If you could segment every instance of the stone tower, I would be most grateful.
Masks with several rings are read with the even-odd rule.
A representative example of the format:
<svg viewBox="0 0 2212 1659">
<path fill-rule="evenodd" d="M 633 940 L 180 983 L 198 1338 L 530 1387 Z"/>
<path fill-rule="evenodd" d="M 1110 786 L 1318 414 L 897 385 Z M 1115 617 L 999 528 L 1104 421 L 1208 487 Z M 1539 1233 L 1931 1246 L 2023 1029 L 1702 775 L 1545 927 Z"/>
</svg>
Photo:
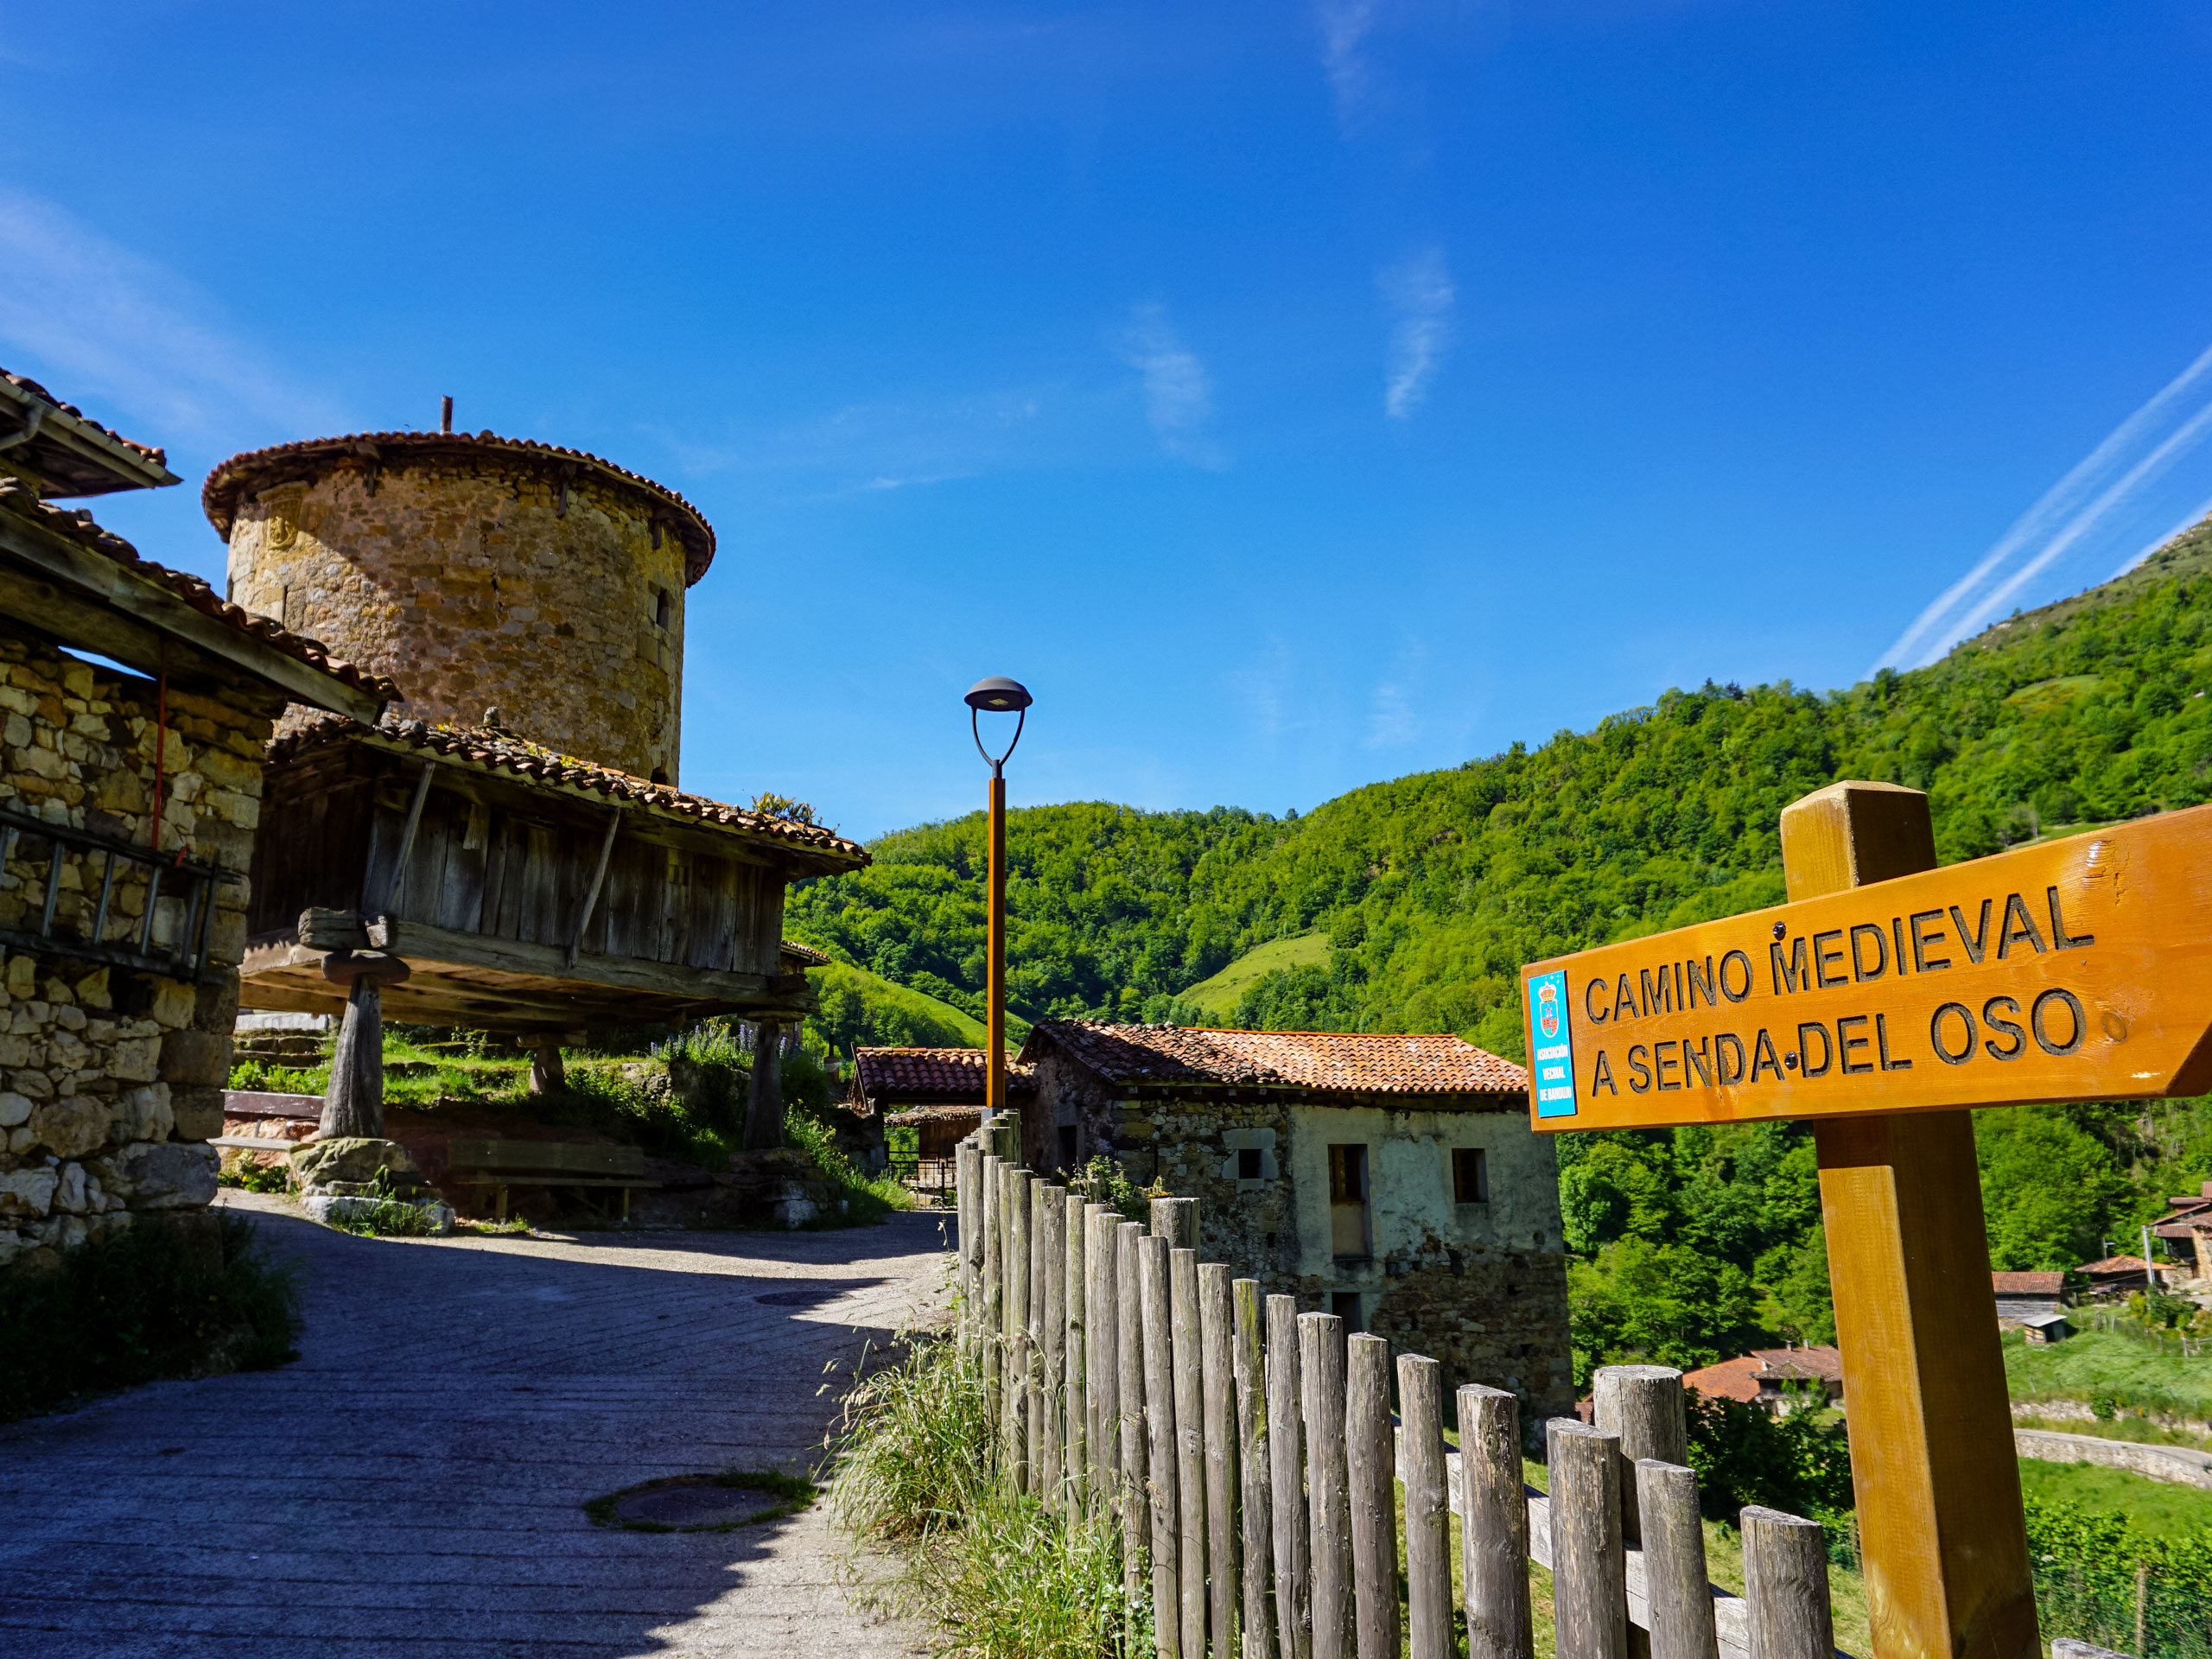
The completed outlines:
<svg viewBox="0 0 2212 1659">
<path fill-rule="evenodd" d="M 467 726 L 491 724 L 550 749 L 671 785 L 677 777 L 685 594 L 713 559 L 715 533 L 697 510 L 671 490 L 588 454 L 486 433 L 394 432 L 302 441 L 236 455 L 214 467 L 203 487 L 203 508 L 229 544 L 230 597 L 240 607 L 321 640 L 333 653 L 398 681 L 401 717 Z"/>
</svg>

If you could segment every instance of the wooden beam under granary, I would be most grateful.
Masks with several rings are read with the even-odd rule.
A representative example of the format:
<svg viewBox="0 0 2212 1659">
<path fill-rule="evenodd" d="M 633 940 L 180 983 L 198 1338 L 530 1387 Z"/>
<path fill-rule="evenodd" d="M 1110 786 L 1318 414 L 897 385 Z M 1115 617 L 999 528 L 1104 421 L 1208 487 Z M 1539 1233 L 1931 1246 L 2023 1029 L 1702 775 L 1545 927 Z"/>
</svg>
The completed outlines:
<svg viewBox="0 0 2212 1659">
<path fill-rule="evenodd" d="M 303 912 L 323 911 L 359 917 L 369 946 L 405 960 L 410 975 L 382 990 L 386 1018 L 536 1035 L 726 1014 L 772 1022 L 800 1020 L 815 1007 L 802 967 L 780 940 L 785 892 L 790 880 L 860 868 L 867 853 L 826 829 L 733 807 L 550 750 L 498 728 L 391 721 L 375 727 L 326 716 L 272 744 L 264 800 L 241 1001 L 251 1007 L 335 1014 L 346 1006 L 347 988 L 326 975 L 330 945 L 301 935 Z"/>
</svg>

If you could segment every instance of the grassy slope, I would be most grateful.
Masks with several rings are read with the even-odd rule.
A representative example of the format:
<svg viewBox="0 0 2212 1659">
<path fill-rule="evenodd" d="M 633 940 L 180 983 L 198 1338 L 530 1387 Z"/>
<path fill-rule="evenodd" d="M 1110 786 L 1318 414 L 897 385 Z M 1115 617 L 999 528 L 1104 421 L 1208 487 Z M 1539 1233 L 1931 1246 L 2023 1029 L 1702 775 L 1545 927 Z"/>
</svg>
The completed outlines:
<svg viewBox="0 0 2212 1659">
<path fill-rule="evenodd" d="M 1203 1010 L 1211 1018 L 1227 1019 L 1246 992 L 1267 972 L 1304 966 L 1326 964 L 1331 949 L 1327 938 L 1318 932 L 1269 941 L 1242 955 L 1217 972 L 1179 994 L 1181 1000 Z"/>
<path fill-rule="evenodd" d="M 2032 1498 L 2064 1501 L 2090 1510 L 2122 1514 L 2144 1532 L 2169 1538 L 2212 1522 L 2212 1492 L 2141 1477 L 2122 1471 L 2084 1464 L 2066 1465 L 2023 1458 L 2019 1464 L 2024 1495 Z"/>
<path fill-rule="evenodd" d="M 2015 1400 L 2069 1400 L 2087 1402 L 2098 1393 L 2110 1393 L 2121 1406 L 2148 1407 L 2212 1420 L 2212 1357 L 2182 1358 L 2115 1332 L 2086 1332 L 2054 1346 L 2031 1346 L 2015 1341 L 2005 1344 L 2005 1357 L 2010 1392 Z"/>
</svg>

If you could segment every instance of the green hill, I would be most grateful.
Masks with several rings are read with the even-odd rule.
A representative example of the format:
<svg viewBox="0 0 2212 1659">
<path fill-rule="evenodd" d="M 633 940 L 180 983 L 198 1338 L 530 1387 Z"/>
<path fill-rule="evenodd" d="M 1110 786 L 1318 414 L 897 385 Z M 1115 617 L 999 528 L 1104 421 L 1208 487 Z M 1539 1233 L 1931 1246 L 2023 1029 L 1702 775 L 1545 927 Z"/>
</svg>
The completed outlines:
<svg viewBox="0 0 2212 1659">
<path fill-rule="evenodd" d="M 809 1025 L 837 1053 L 849 1053 L 855 1045 L 983 1048 L 987 1036 L 982 1023 L 957 1007 L 846 963 L 835 962 L 809 976 L 820 998 L 821 1011 Z M 1008 1041 L 1018 1044 L 1027 1033 L 1027 1022 L 1008 1016 Z"/>
<path fill-rule="evenodd" d="M 1929 791 L 1942 859 L 1977 857 L 2032 838 L 2212 800 L 2212 521 L 2208 520 L 2113 583 L 1996 625 L 1932 665 L 1829 692 L 1707 683 L 1535 745 L 1351 791 L 1302 817 L 1230 810 L 1159 813 L 1095 803 L 1016 810 L 1008 820 L 1010 1001 L 1021 1014 L 1313 1029 L 1447 1030 L 1518 1058 L 1515 980 L 1523 962 L 1780 901 L 1777 812 L 1792 799 L 1844 776 L 1896 782 Z M 1578 1347 L 1586 1355 L 1718 1356 L 1762 1333 L 1819 1337 L 1827 1315 L 1810 1144 L 1788 1124 L 1561 1138 L 1562 1192 L 1577 1265 Z M 2202 1103 L 2017 1109 L 1976 1115 L 1993 1256 L 2005 1268 L 2063 1267 L 2104 1254 L 2101 1244 L 2212 1174 L 2212 1115 Z M 872 868 L 794 891 L 789 927 L 841 958 L 975 1015 L 982 1010 L 983 822 L 981 814 L 883 837 Z"/>
<path fill-rule="evenodd" d="M 1212 976 L 1180 993 L 1180 1001 L 1211 1021 L 1231 1020 L 1243 995 L 1269 973 L 1326 964 L 1332 947 L 1326 937 L 1314 932 L 1268 942 L 1243 953 Z"/>
</svg>

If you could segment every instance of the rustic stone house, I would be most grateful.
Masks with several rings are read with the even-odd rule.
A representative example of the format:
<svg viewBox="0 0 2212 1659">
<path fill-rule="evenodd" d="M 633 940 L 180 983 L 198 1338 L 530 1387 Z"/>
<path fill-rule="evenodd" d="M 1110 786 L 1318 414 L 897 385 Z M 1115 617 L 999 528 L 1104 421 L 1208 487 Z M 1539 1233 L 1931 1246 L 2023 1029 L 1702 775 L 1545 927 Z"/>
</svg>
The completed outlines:
<svg viewBox="0 0 2212 1659">
<path fill-rule="evenodd" d="M 2212 1181 L 2202 1182 L 2199 1194 L 2169 1197 L 2170 1210 L 2151 1224 L 2153 1236 L 2165 1242 L 2174 1266 L 2167 1275 L 2170 1284 L 2182 1287 L 2200 1296 L 2212 1290 Z"/>
<path fill-rule="evenodd" d="M 1035 1026 L 1020 1057 L 1034 1073 L 1035 1092 L 1020 1111 L 1023 1160 L 1039 1171 L 1068 1170 L 1099 1153 L 1116 1159 L 1133 1183 L 1200 1199 L 1201 1253 L 1320 1311 L 1443 1362 L 1451 1384 L 1478 1381 L 1520 1393 L 1530 1422 L 1573 1409 L 1565 1262 L 1553 1147 L 1529 1128 L 1524 1070 L 1452 1036 L 1240 1032 L 1052 1020 Z"/>
<path fill-rule="evenodd" d="M 0 374 L 0 1268 L 48 1262 L 56 1252 L 155 1214 L 179 1219 L 202 1215 L 215 1190 L 216 1153 L 205 1142 L 220 1131 L 266 741 L 288 702 L 371 722 L 394 692 L 389 681 L 332 658 L 318 643 L 226 603 L 199 579 L 141 559 L 126 542 L 48 499 L 174 483 L 160 451 L 117 437 L 22 377 Z"/>
<path fill-rule="evenodd" d="M 1994 1271 L 1992 1275 L 1995 1309 L 2000 1330 L 2015 1328 L 2029 1319 L 2058 1313 L 2063 1306 L 2065 1274 L 2056 1271 Z"/>
<path fill-rule="evenodd" d="M 1709 1398 L 1726 1398 L 1759 1406 L 1770 1415 L 1782 1415 L 1806 1402 L 1841 1408 L 1844 1392 L 1844 1376 L 1840 1350 L 1832 1345 L 1804 1345 L 1777 1350 L 1761 1350 L 1688 1373 L 1683 1385 Z"/>
</svg>

